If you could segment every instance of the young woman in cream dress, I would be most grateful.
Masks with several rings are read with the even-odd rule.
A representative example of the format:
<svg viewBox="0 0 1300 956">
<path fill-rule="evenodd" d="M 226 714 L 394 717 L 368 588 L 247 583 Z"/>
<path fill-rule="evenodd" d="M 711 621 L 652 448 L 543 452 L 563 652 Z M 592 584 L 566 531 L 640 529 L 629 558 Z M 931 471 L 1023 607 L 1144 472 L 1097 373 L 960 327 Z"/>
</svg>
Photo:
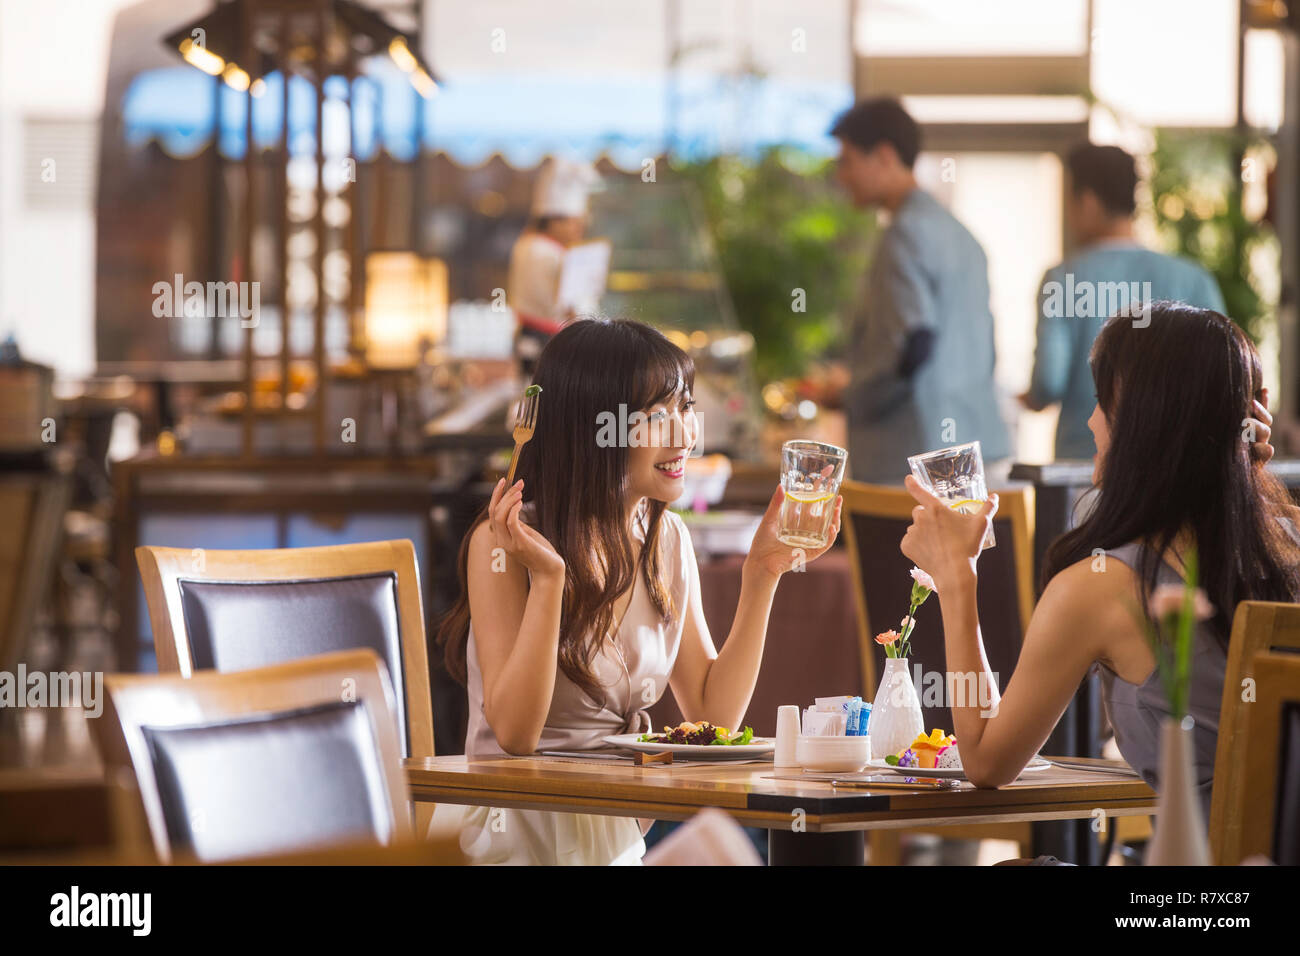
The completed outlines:
<svg viewBox="0 0 1300 956">
<path fill-rule="evenodd" d="M 657 331 L 639 322 L 599 319 L 567 326 L 545 347 L 534 380 L 543 388 L 535 436 L 523 449 L 514 486 L 499 482 L 487 507 L 461 547 L 462 596 L 438 632 L 449 670 L 466 683 L 470 705 L 465 750 L 470 757 L 530 754 L 540 749 L 602 749 L 605 735 L 650 731 L 647 710 L 670 689 L 686 719 L 733 728 L 741 726 L 759 673 L 771 603 L 779 578 L 797 561 L 812 561 L 826 550 L 799 553 L 776 539 L 782 491 L 777 487 L 743 566 L 741 595 L 732 628 L 721 652 L 716 650 L 703 615 L 697 566 L 687 527 L 665 506 L 682 495 L 685 461 L 700 433 L 691 398 L 695 370 L 690 358 Z M 560 864 L 638 864 L 645 850 L 643 835 L 651 821 L 609 816 L 439 804 L 431 826 L 460 828 L 462 846 L 473 863 Z M 840 505 L 836 500 L 828 547 L 839 531 Z M 621 415 L 627 429 L 608 426 Z"/>
</svg>

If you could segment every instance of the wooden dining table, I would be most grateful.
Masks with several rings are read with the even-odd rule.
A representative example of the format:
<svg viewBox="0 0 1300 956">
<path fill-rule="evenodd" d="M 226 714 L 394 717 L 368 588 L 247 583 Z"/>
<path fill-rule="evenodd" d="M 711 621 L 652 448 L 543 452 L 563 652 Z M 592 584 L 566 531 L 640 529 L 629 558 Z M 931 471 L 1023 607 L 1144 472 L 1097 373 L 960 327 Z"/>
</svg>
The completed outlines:
<svg viewBox="0 0 1300 956">
<path fill-rule="evenodd" d="M 1089 819 L 1100 833 L 1113 817 L 1154 813 L 1157 794 L 1138 777 L 1122 774 L 1123 764 L 1101 759 L 1058 758 L 1095 769 L 1050 768 L 1023 773 L 1017 781 L 999 788 L 978 788 L 962 780 L 955 789 L 899 786 L 905 779 L 882 772 L 870 784 L 810 778 L 797 768 L 779 770 L 770 763 L 711 763 L 635 766 L 632 762 L 535 756 L 474 758 L 448 756 L 405 760 L 406 775 L 414 800 L 502 808 L 585 813 L 684 821 L 707 806 L 724 810 L 740 824 L 768 830 L 769 865 L 862 865 L 865 830 L 963 824 Z"/>
</svg>

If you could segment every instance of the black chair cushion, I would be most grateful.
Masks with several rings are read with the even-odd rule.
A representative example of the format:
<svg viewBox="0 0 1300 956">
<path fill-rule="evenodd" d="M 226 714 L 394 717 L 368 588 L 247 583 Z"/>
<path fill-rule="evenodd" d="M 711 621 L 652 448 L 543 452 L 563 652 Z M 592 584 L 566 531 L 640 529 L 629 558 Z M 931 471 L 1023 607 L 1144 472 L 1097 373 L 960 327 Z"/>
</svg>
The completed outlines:
<svg viewBox="0 0 1300 956">
<path fill-rule="evenodd" d="M 362 702 L 340 702 L 189 727 L 142 728 L 150 752 L 170 844 L 177 851 L 192 851 L 200 861 L 213 861 L 303 849 L 326 844 L 371 839 L 386 844 L 394 829 L 390 798 L 370 720 Z"/>
<path fill-rule="evenodd" d="M 1011 521 L 994 518 L 995 547 L 984 551 L 979 558 L 978 610 L 982 636 L 991 671 L 996 675 L 999 693 L 1006 691 L 1021 649 L 1024 625 L 1020 613 Z M 893 518 L 856 514 L 852 516 L 868 616 L 869 637 L 890 629 L 900 630 L 900 623 L 909 608 L 912 562 L 898 549 L 911 518 Z M 918 611 L 909 664 L 915 677 L 918 663 L 925 673 L 946 673 L 946 651 L 938 595 L 932 595 Z M 927 698 L 934 699 L 936 688 L 918 684 L 915 689 L 921 699 L 925 732 L 937 727 L 953 732 L 951 708 L 927 706 Z M 883 647 L 871 641 L 871 652 L 876 655 L 876 679 L 883 673 L 885 656 Z M 978 694 L 978 687 L 967 685 L 972 696 Z M 875 695 L 876 686 L 865 690 L 866 695 Z M 937 696 L 947 701 L 947 690 Z"/>
<path fill-rule="evenodd" d="M 1300 804 L 1300 702 L 1290 701 L 1283 704 L 1280 732 L 1279 761 L 1275 813 L 1273 860 L 1277 865 L 1292 866 L 1300 865 L 1300 815 L 1295 810 Z"/>
<path fill-rule="evenodd" d="M 366 647 L 374 650 L 387 665 L 398 703 L 399 735 L 405 756 L 411 756 L 395 572 L 359 576 L 274 582 L 233 582 L 180 579 L 179 586 L 183 612 L 195 668 L 223 671 L 246 670 L 334 651 Z"/>
</svg>

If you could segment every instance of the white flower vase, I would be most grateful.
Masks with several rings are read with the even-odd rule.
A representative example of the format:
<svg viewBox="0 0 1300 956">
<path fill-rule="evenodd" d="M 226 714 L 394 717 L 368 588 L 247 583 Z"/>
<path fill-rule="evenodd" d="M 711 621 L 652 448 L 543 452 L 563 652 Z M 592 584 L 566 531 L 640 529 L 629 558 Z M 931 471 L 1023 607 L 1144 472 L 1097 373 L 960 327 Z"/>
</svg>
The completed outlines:
<svg viewBox="0 0 1300 956">
<path fill-rule="evenodd" d="M 1153 836 L 1148 845 L 1144 861 L 1146 865 L 1208 866 L 1210 862 L 1206 828 L 1195 784 L 1195 761 L 1190 720 L 1186 728 L 1175 718 L 1166 718 L 1162 724 L 1158 803 Z"/>
<path fill-rule="evenodd" d="M 925 733 L 920 702 L 910 672 L 907 658 L 886 658 L 884 673 L 874 700 L 868 726 L 873 759 L 900 752 L 911 745 L 919 734 Z"/>
</svg>

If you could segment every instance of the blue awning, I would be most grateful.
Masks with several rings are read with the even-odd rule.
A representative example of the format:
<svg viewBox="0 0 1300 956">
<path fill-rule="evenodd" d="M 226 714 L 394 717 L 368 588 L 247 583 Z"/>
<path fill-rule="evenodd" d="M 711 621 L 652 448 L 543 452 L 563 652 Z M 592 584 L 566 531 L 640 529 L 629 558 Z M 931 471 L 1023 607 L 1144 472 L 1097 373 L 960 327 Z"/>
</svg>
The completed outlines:
<svg viewBox="0 0 1300 956">
<path fill-rule="evenodd" d="M 598 77 L 565 75 L 464 77 L 448 80 L 435 97 L 424 101 L 395 66 L 376 58 L 365 79 L 354 82 L 356 101 L 353 118 L 358 158 L 369 159 L 381 148 L 400 161 L 415 157 L 418 140 L 426 150 L 442 150 L 464 165 L 477 165 L 498 152 L 514 167 L 531 167 L 554 153 L 594 158 L 604 154 L 622 168 L 631 169 L 665 151 L 669 90 L 667 75 Z M 834 142 L 826 132 L 834 116 L 853 102 L 849 86 L 784 78 L 694 76 L 680 76 L 675 95 L 673 153 L 694 158 L 725 153 L 749 154 L 771 144 L 793 144 L 823 156 L 834 152 Z M 128 145 L 157 140 L 171 155 L 190 156 L 207 146 L 214 133 L 214 87 L 220 85 L 219 150 L 230 159 L 244 156 L 246 95 L 187 65 L 143 71 L 130 83 L 121 106 Z M 313 92 L 309 81 L 294 76 L 289 88 L 290 152 L 295 155 L 314 154 L 316 118 Z M 327 155 L 346 154 L 348 142 L 347 82 L 332 76 L 326 85 L 325 135 Z M 253 137 L 263 148 L 278 142 L 283 79 L 275 72 L 266 77 L 266 92 L 253 100 Z"/>
</svg>

